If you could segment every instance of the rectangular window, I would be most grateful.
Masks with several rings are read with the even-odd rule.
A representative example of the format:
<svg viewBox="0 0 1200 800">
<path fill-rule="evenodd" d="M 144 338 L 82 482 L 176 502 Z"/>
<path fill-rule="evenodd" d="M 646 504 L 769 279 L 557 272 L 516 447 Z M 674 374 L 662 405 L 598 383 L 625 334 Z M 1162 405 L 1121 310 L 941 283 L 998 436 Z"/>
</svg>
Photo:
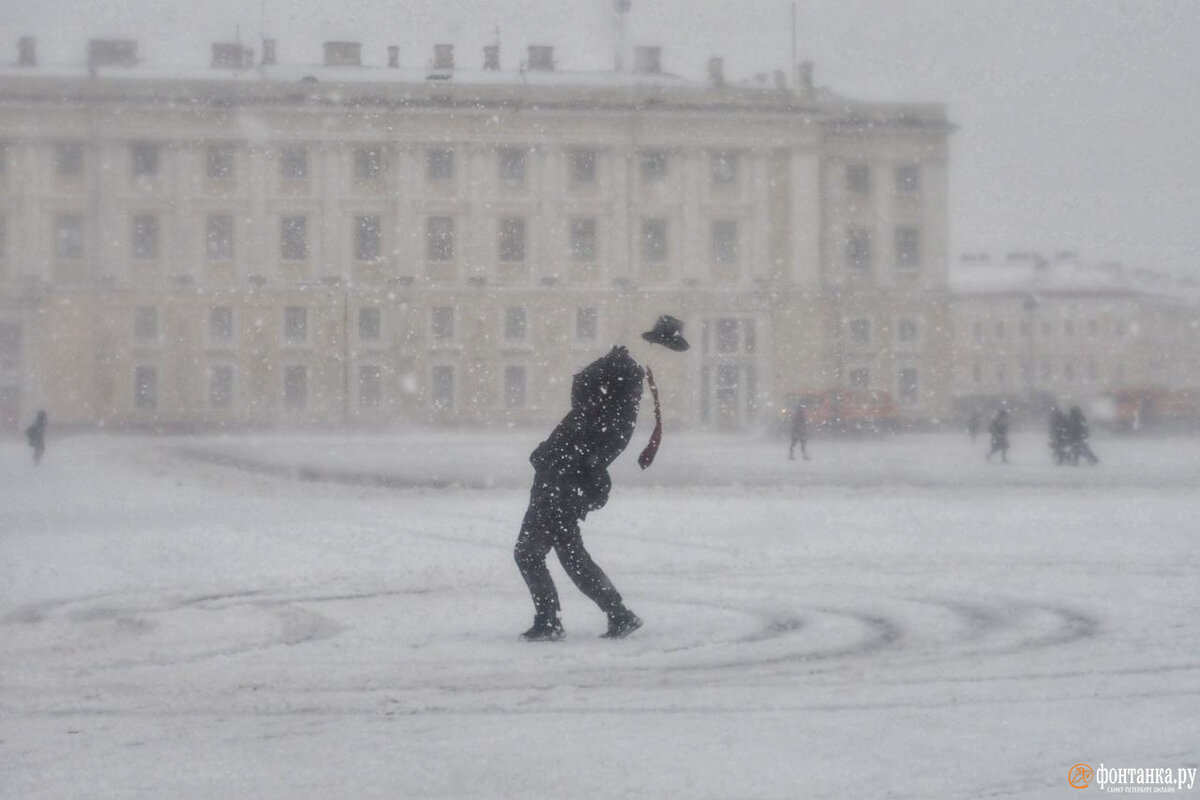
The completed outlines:
<svg viewBox="0 0 1200 800">
<path fill-rule="evenodd" d="M 375 214 L 354 217 L 354 254 L 356 259 L 360 261 L 375 261 L 381 258 L 382 252 L 381 229 L 381 218 Z"/>
<path fill-rule="evenodd" d="M 903 269 L 912 269 L 919 266 L 921 257 L 920 250 L 920 229 L 913 227 L 900 227 L 895 229 L 895 245 L 896 267 Z"/>
<path fill-rule="evenodd" d="M 436 307 L 431 310 L 431 334 L 434 339 L 443 342 L 453 340 L 455 333 L 455 316 L 453 307 Z"/>
<path fill-rule="evenodd" d="M 307 216 L 286 216 L 281 219 L 281 229 L 280 256 L 283 261 L 302 261 L 307 259 Z"/>
<path fill-rule="evenodd" d="M 448 411 L 454 408 L 454 367 L 447 365 L 437 365 L 432 368 L 431 375 L 431 405 L 435 411 Z"/>
<path fill-rule="evenodd" d="M 712 224 L 712 258 L 714 263 L 721 264 L 731 264 L 738 262 L 739 248 L 738 225 L 737 220 L 714 220 Z"/>
<path fill-rule="evenodd" d="M 426 178 L 431 181 L 445 181 L 452 180 L 455 174 L 454 163 L 454 151 L 447 148 L 431 148 L 426 151 Z"/>
<path fill-rule="evenodd" d="M 206 221 L 206 251 L 207 259 L 211 262 L 228 262 L 233 260 L 233 217 L 229 215 L 209 215 Z"/>
<path fill-rule="evenodd" d="M 716 352 L 723 354 L 730 354 L 738 352 L 740 344 L 739 335 L 740 324 L 738 319 L 718 319 L 716 325 Z"/>
<path fill-rule="evenodd" d="M 651 183 L 660 182 L 666 179 L 668 172 L 668 151 L 660 149 L 641 151 L 640 156 L 640 174 L 642 183 Z"/>
<path fill-rule="evenodd" d="M 130 145 L 131 161 L 131 169 L 133 177 L 153 177 L 159 174 L 159 148 L 157 144 L 145 142 L 136 142 Z"/>
<path fill-rule="evenodd" d="M 16 370 L 21 359 L 22 347 L 22 328 L 20 324 L 0 324 L 0 370 Z"/>
<path fill-rule="evenodd" d="M 359 383 L 358 394 L 360 408 L 369 409 L 379 408 L 382 403 L 382 368 L 377 365 L 360 365 L 358 379 Z"/>
<path fill-rule="evenodd" d="M 862 196 L 871 194 L 871 171 L 869 165 L 861 164 L 851 164 L 846 166 L 846 188 L 849 193 Z"/>
<path fill-rule="evenodd" d="M 527 324 L 526 309 L 517 307 L 510 307 L 505 309 L 504 337 L 507 342 L 525 342 L 527 335 Z"/>
<path fill-rule="evenodd" d="M 431 262 L 445 262 L 454 260 L 455 231 L 453 218 L 440 216 L 427 218 L 426 235 L 426 250 L 427 260 Z"/>
<path fill-rule="evenodd" d="M 72 142 L 62 142 L 55 145 L 54 154 L 56 172 L 59 176 L 68 177 L 78 176 L 82 173 L 83 165 L 83 155 L 84 151 L 82 143 Z"/>
<path fill-rule="evenodd" d="M 867 390 L 870 385 L 870 370 L 864 367 L 860 367 L 849 370 L 849 385 L 851 389 L 860 390 Z"/>
<path fill-rule="evenodd" d="M 868 229 L 859 227 L 852 227 L 847 230 L 846 251 L 846 263 L 847 267 L 858 270 L 865 270 L 870 268 L 872 258 L 871 233 Z"/>
<path fill-rule="evenodd" d="M 307 309 L 303 307 L 285 307 L 284 312 L 284 343 L 295 345 L 308 343 Z"/>
<path fill-rule="evenodd" d="M 150 343 L 157 342 L 159 338 L 158 315 L 157 307 L 137 307 L 134 311 L 134 339 L 140 343 Z"/>
<path fill-rule="evenodd" d="M 526 367 L 519 365 L 507 365 L 504 371 L 504 401 L 506 409 L 516 409 L 523 408 L 526 404 Z"/>
<path fill-rule="evenodd" d="M 527 151 L 522 148 L 505 147 L 499 149 L 498 155 L 499 178 L 502 182 L 524 184 L 526 177 L 526 171 Z"/>
<path fill-rule="evenodd" d="M 137 409 L 152 410 L 157 407 L 157 369 L 152 366 L 136 366 L 134 380 L 134 404 Z"/>
<path fill-rule="evenodd" d="M 232 407 L 233 401 L 234 377 L 234 369 L 232 365 L 220 364 L 210 367 L 209 376 L 208 395 L 209 407 L 218 410 L 228 409 Z"/>
<path fill-rule="evenodd" d="M 738 152 L 729 150 L 720 150 L 711 154 L 710 172 L 713 183 L 718 184 L 730 184 L 736 182 L 738 175 Z"/>
<path fill-rule="evenodd" d="M 500 261 L 507 262 L 515 262 L 524 261 L 526 256 L 526 221 L 522 218 L 507 217 L 499 219 L 498 242 L 498 256 Z"/>
<path fill-rule="evenodd" d="M 595 150 L 586 149 L 571 150 L 570 157 L 570 178 L 573 183 L 594 183 L 596 179 L 597 154 Z"/>
<path fill-rule="evenodd" d="M 358 340 L 364 342 L 378 342 L 381 338 L 381 309 L 377 307 L 361 307 L 358 312 Z"/>
<path fill-rule="evenodd" d="M 576 341 L 582 343 L 592 343 L 597 340 L 599 320 L 598 309 L 590 308 L 578 308 L 576 316 Z"/>
<path fill-rule="evenodd" d="M 229 180 L 233 178 L 234 172 L 234 148 L 229 145 L 210 145 L 207 149 L 206 155 L 207 177 L 214 180 Z"/>
<path fill-rule="evenodd" d="M 896 168 L 895 173 L 895 190 L 897 194 L 906 195 L 913 195 L 921 193 L 921 173 L 920 168 L 916 165 L 901 165 Z"/>
<path fill-rule="evenodd" d="M 1006 330 L 1004 320 L 997 320 L 994 327 L 995 337 L 998 340 L 1002 340 L 1006 338 Z"/>
<path fill-rule="evenodd" d="M 74 260 L 83 258 L 84 252 L 84 238 L 83 217 L 76 215 L 59 215 L 55 220 L 55 256 L 61 260 Z"/>
<path fill-rule="evenodd" d="M 594 262 L 597 258 L 597 223 L 595 218 L 577 218 L 570 221 L 569 235 L 570 239 L 569 243 L 572 261 L 580 262 Z"/>
<path fill-rule="evenodd" d="M 132 218 L 132 239 L 131 252 L 132 258 L 142 260 L 153 260 L 158 258 L 159 252 L 159 226 L 157 217 L 149 214 L 138 214 Z"/>
<path fill-rule="evenodd" d="M 998 362 L 995 367 L 996 384 L 1003 386 L 1006 381 L 1006 368 L 1004 362 Z"/>
<path fill-rule="evenodd" d="M 668 256 L 667 219 L 661 218 L 651 218 L 642 220 L 641 229 L 641 253 L 642 261 L 646 263 L 657 263 L 666 261 Z"/>
<path fill-rule="evenodd" d="M 309 168 L 308 149 L 304 146 L 285 146 L 280 150 L 279 159 L 279 170 L 280 178 L 285 181 L 301 181 L 309 179 Z"/>
<path fill-rule="evenodd" d="M 919 398 L 918 373 L 916 368 L 908 367 L 899 369 L 898 380 L 898 396 L 901 403 L 907 405 L 911 405 L 917 403 Z"/>
<path fill-rule="evenodd" d="M 897 340 L 903 343 L 916 343 L 918 336 L 918 325 L 916 320 L 910 319 L 902 319 L 897 322 Z"/>
<path fill-rule="evenodd" d="M 857 318 L 849 320 L 848 329 L 849 339 L 851 343 L 857 346 L 866 346 L 870 345 L 871 338 L 870 329 L 870 320 L 862 318 Z"/>
<path fill-rule="evenodd" d="M 234 334 L 233 307 L 225 306 L 217 306 L 210 309 L 209 332 L 209 341 L 214 344 L 228 344 L 233 342 Z"/>
<path fill-rule="evenodd" d="M 283 399 L 284 407 L 290 410 L 304 410 L 307 405 L 307 367 L 302 365 L 291 365 L 284 368 L 283 381 Z"/>
<path fill-rule="evenodd" d="M 4 260 L 7 252 L 7 217 L 0 213 L 0 261 Z"/>
<path fill-rule="evenodd" d="M 378 182 L 384 177 L 384 153 L 380 146 L 358 147 L 354 151 L 354 177 L 357 182 Z"/>
</svg>

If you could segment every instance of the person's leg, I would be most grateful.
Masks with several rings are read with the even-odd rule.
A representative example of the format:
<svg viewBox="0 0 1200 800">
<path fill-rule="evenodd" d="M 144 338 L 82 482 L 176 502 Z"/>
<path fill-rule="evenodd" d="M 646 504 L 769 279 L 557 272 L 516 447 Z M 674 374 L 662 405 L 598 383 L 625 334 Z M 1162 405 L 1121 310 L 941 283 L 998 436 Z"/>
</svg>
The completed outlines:
<svg viewBox="0 0 1200 800">
<path fill-rule="evenodd" d="M 580 591 L 608 614 L 623 608 L 622 598 L 615 586 L 603 570 L 594 561 L 584 546 L 577 519 L 569 515 L 560 515 L 555 522 L 556 530 L 554 548 L 564 569 Z"/>
<path fill-rule="evenodd" d="M 558 596 L 555 585 L 546 564 L 546 557 L 554 545 L 554 532 L 548 521 L 543 494 L 535 486 L 514 550 L 514 559 L 529 590 L 537 619 L 557 619 L 560 609 Z"/>
</svg>

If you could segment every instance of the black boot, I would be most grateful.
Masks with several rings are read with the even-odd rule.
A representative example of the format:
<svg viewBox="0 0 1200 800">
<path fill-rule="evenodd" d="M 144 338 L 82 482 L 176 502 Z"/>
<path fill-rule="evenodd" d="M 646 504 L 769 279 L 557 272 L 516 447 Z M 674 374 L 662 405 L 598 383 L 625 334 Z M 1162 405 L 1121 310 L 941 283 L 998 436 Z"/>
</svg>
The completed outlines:
<svg viewBox="0 0 1200 800">
<path fill-rule="evenodd" d="M 643 625 L 643 621 L 634 613 L 626 608 L 622 607 L 608 614 L 608 630 L 601 638 L 619 639 L 627 637 Z"/>
<path fill-rule="evenodd" d="M 561 640 L 566 634 L 558 617 L 549 617 L 537 616 L 531 628 L 520 635 L 523 640 L 533 642 L 554 641 Z"/>
</svg>

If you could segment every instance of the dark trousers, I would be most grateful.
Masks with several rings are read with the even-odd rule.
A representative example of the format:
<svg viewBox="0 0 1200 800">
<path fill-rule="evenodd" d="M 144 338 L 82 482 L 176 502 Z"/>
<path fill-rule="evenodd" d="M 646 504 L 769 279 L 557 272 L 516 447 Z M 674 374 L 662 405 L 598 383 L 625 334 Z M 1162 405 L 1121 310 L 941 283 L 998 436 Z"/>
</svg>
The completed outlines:
<svg viewBox="0 0 1200 800">
<path fill-rule="evenodd" d="M 537 617 L 557 617 L 561 608 L 556 588 L 546 564 L 546 559 L 551 549 L 555 551 L 564 569 L 580 591 L 607 613 L 611 613 L 622 607 L 622 598 L 612 582 L 585 549 L 579 529 L 579 520 L 583 516 L 578 501 L 567 489 L 545 481 L 541 474 L 535 478 L 529 505 L 514 550 L 515 561 L 529 590 Z"/>
</svg>

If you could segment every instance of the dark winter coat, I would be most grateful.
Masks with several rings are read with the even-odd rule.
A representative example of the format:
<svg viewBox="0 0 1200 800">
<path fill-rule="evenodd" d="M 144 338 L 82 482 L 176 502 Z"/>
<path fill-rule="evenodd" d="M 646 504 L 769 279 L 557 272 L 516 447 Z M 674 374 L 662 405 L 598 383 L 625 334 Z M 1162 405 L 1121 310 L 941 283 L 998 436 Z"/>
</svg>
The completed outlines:
<svg viewBox="0 0 1200 800">
<path fill-rule="evenodd" d="M 34 423 L 29 426 L 25 432 L 29 445 L 37 449 L 44 447 L 44 441 L 45 431 L 47 424 L 47 417 L 44 412 L 39 412 Z"/>
<path fill-rule="evenodd" d="M 573 379 L 570 411 L 543 442 L 531 453 L 530 460 L 537 473 L 534 481 L 557 486 L 565 498 L 570 498 L 580 518 L 606 504 L 611 484 L 607 468 L 628 445 L 636 423 L 645 372 L 622 346 L 617 346 L 576 374 Z"/>
</svg>

